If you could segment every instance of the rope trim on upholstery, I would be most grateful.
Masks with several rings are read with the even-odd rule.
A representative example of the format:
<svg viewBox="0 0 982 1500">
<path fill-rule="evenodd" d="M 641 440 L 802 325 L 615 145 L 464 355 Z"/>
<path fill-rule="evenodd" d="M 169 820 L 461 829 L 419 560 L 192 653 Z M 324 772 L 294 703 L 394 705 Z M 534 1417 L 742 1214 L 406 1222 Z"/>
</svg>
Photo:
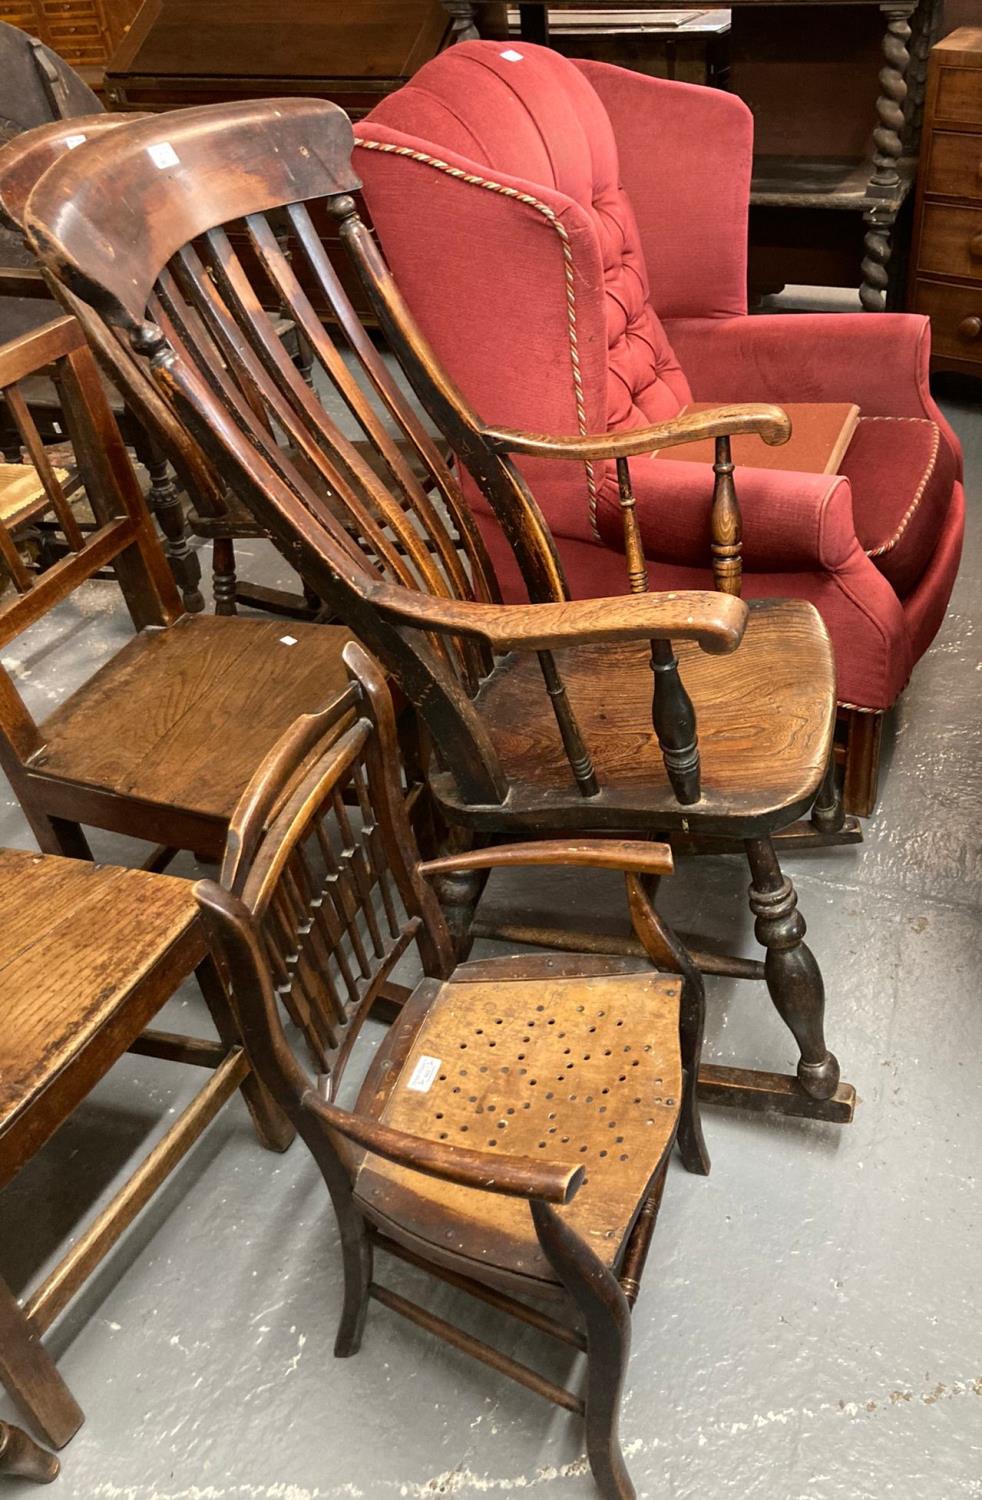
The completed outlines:
<svg viewBox="0 0 982 1500">
<path fill-rule="evenodd" d="M 540 213 L 559 235 L 563 254 L 567 309 L 567 319 L 574 397 L 579 434 L 585 437 L 588 432 L 578 344 L 576 297 L 572 246 L 566 229 L 553 209 L 532 195 L 453 166 L 427 153 L 404 146 L 360 138 L 355 135 L 355 147 L 406 157 L 429 166 L 465 183 L 511 198 Z M 590 523 L 595 535 L 600 539 L 597 518 L 597 491 L 593 463 L 588 461 L 584 464 L 588 493 Z"/>
<path fill-rule="evenodd" d="M 866 555 L 872 558 L 880 557 L 895 548 L 903 536 L 918 507 L 935 468 L 940 448 L 940 429 L 937 424 L 932 422 L 933 432 L 933 444 L 929 461 L 909 507 L 895 532 L 887 541 L 872 549 L 866 549 Z M 911 421 L 922 422 L 930 419 L 912 417 L 870 417 L 862 420 L 870 422 L 877 421 Z"/>
</svg>

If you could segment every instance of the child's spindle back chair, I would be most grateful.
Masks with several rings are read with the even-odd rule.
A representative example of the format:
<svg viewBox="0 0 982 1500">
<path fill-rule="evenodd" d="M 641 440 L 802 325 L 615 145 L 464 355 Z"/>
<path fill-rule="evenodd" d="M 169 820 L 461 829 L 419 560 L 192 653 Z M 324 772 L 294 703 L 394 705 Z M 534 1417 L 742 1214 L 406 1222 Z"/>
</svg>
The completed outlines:
<svg viewBox="0 0 982 1500">
<path fill-rule="evenodd" d="M 392 704 L 379 668 L 354 642 L 344 651 L 353 682 L 329 711 L 298 722 L 261 767 L 232 820 L 221 882 L 199 882 L 197 895 L 259 1075 L 312 1151 L 329 1189 L 340 1227 L 346 1289 L 335 1354 L 353 1355 L 361 1344 L 368 1301 L 373 1298 L 553 1402 L 585 1416 L 590 1463 L 605 1500 L 634 1496 L 618 1441 L 618 1408 L 629 1353 L 630 1321 L 676 1130 L 684 1164 L 693 1172 L 708 1172 L 695 1091 L 704 1007 L 700 974 L 645 896 L 643 880 L 671 872 L 670 851 L 651 842 L 569 840 L 516 845 L 422 863 L 400 797 Z M 567 955 L 490 960 L 454 966 L 450 934 L 428 881 L 436 872 L 475 865 L 592 865 L 625 873 L 639 935 L 657 963 Z M 374 1254 L 381 1249 L 587 1355 L 586 1398 L 488 1346 L 375 1279 Z M 339 1086 L 378 987 L 415 941 L 425 973 L 379 1048 L 352 1109 L 337 1104 Z M 290 1020 L 301 1034 L 309 1062 L 300 1060 Z"/>
</svg>

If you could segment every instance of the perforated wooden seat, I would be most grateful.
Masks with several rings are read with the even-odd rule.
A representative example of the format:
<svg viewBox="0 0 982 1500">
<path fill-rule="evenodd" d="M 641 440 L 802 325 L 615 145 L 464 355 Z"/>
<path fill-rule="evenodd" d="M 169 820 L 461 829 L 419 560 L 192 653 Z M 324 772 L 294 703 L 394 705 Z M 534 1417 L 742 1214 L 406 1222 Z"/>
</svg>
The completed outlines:
<svg viewBox="0 0 982 1500">
<path fill-rule="evenodd" d="M 536 980 L 536 960 L 507 960 L 522 977 L 469 981 L 468 972 L 495 973 L 495 964 L 462 965 L 447 984 L 423 983 L 399 1024 L 390 1031 L 358 1102 L 385 1124 L 425 1139 L 586 1167 L 587 1179 L 563 1215 L 608 1267 L 615 1267 L 636 1215 L 675 1135 L 682 1085 L 678 1024 L 680 980 L 651 972 L 575 975 L 576 960 L 545 960 Z M 500 1283 L 515 1275 L 559 1288 L 558 1277 L 541 1250 L 526 1203 L 422 1175 L 372 1155 L 360 1166 L 354 1193 L 365 1214 L 391 1237 L 412 1248 L 426 1241 L 427 1253 L 469 1259 L 474 1277 Z"/>
<path fill-rule="evenodd" d="M 683 641 L 676 647 L 682 676 L 696 709 L 701 763 L 701 797 L 696 804 L 681 807 L 671 787 L 651 724 L 651 680 L 646 642 L 578 646 L 555 653 L 567 691 L 603 790 L 590 811 L 600 822 L 604 817 L 596 802 L 609 809 L 609 824 L 636 827 L 641 822 L 670 828 L 697 817 L 701 826 L 710 826 L 714 811 L 721 825 L 739 815 L 748 831 L 766 832 L 809 807 L 824 773 L 835 701 L 835 670 L 830 641 L 813 606 L 800 600 L 751 601 L 747 627 L 739 650 L 727 656 L 710 655 Z M 479 699 L 512 790 L 512 805 L 548 808 L 551 819 L 562 824 L 562 808 L 570 808 L 570 821 L 582 822 L 583 808 L 556 725 L 547 708 L 539 711 L 541 674 L 535 659 L 527 653 L 514 653 L 484 682 Z"/>
</svg>

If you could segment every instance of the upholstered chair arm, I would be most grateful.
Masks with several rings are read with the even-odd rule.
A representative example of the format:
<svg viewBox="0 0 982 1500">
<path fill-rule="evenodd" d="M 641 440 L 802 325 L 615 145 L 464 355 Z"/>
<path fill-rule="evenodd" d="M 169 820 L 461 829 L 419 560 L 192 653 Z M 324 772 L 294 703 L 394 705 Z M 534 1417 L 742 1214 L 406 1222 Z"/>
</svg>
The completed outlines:
<svg viewBox="0 0 982 1500">
<path fill-rule="evenodd" d="M 493 605 L 439 598 L 392 586 L 380 585 L 372 589 L 372 602 L 382 612 L 416 628 L 483 639 L 496 651 L 546 651 L 576 644 L 638 640 L 694 640 L 708 653 L 725 654 L 739 647 L 747 621 L 747 607 L 741 600 L 712 591 L 688 591 L 640 594 L 610 598 L 523 605 Z"/>
<path fill-rule="evenodd" d="M 564 1204 L 573 1198 L 584 1178 L 584 1168 L 549 1163 L 523 1156 L 473 1150 L 420 1137 L 331 1104 L 311 1090 L 302 1099 L 303 1110 L 352 1143 L 405 1168 L 460 1185 L 507 1196 Z"/>
<path fill-rule="evenodd" d="M 918 314 L 884 313 L 873 318 L 861 313 L 820 313 L 715 319 L 678 318 L 666 323 L 666 330 L 697 401 L 814 401 L 855 403 L 864 416 L 928 418 L 938 424 L 957 458 L 962 457 L 959 442 L 931 395 L 928 382 L 931 344 L 929 319 Z"/>
</svg>

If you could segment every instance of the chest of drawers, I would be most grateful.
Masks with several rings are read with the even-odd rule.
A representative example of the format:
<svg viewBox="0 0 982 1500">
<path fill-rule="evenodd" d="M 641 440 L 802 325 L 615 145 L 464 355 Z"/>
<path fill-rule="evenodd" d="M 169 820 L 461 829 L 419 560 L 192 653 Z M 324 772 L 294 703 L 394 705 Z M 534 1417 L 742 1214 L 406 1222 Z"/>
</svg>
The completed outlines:
<svg viewBox="0 0 982 1500">
<path fill-rule="evenodd" d="M 931 50 L 915 218 L 910 305 L 913 310 L 928 314 L 932 323 L 933 347 L 932 367 L 982 375 L 982 27 L 963 27 L 948 36 Z"/>
</svg>

